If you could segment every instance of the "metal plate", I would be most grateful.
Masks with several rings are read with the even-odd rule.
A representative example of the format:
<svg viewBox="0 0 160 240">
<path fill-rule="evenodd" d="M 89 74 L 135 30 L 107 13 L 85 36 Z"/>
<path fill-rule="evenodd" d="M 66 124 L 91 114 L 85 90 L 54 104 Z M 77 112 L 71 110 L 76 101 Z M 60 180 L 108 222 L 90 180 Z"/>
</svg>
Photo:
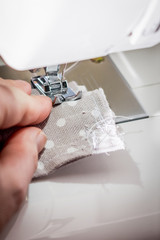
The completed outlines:
<svg viewBox="0 0 160 240">
<path fill-rule="evenodd" d="M 103 62 L 99 63 L 94 62 L 89 60 L 80 62 L 76 64 L 72 69 L 70 65 L 69 68 L 70 70 L 65 75 L 68 81 L 76 81 L 78 84 L 86 86 L 88 90 L 93 90 L 100 87 L 103 88 L 110 106 L 113 111 L 114 111 L 116 116 L 117 116 L 116 121 L 118 123 L 130 121 L 148 117 L 140 104 L 134 95 L 131 89 L 123 77 L 118 70 L 113 64 L 109 57 L 105 57 Z"/>
</svg>

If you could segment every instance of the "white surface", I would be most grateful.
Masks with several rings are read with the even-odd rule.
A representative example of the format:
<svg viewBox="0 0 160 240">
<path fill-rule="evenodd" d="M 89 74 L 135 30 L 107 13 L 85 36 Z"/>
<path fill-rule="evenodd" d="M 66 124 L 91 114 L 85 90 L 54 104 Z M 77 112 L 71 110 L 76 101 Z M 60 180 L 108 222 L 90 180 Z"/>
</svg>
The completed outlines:
<svg viewBox="0 0 160 240">
<path fill-rule="evenodd" d="M 141 102 L 142 105 L 146 113 L 150 116 L 156 116 L 160 115 L 160 84 L 156 84 L 154 85 L 148 86 L 135 89 L 134 90 L 135 96 L 136 96 L 138 101 Z"/>
<path fill-rule="evenodd" d="M 159 116 L 160 114 L 160 57 L 160 44 L 147 49 L 131 51 L 112 54 L 110 55 L 111 59 L 118 69 L 124 78 L 128 83 L 133 92 L 143 107 L 146 113 L 150 116 Z"/>
<path fill-rule="evenodd" d="M 151 48 L 144 49 L 125 52 L 115 53 L 110 55 L 110 56 L 112 60 L 116 65 L 121 73 L 128 82 L 131 88 L 137 88 L 153 84 L 157 84 L 160 83 L 160 44 L 157 45 Z"/>
<path fill-rule="evenodd" d="M 1 15 L 0 13 L 1 32 L 0 53 L 6 62 L 13 68 L 21 70 L 30 69 L 64 63 L 107 55 L 108 53 L 156 45 L 160 40 L 160 31 L 155 32 L 159 22 L 160 2 L 157 0 L 134 0 L 130 1 L 126 0 L 83 0 L 79 1 L 71 0 L 33 0 L 0 0 Z"/>
<path fill-rule="evenodd" d="M 160 163 L 159 159 L 160 153 L 160 117 L 156 117 L 123 124 L 120 125 L 125 133 L 126 150 L 115 152 L 109 155 L 99 155 L 81 160 L 63 168 L 53 175 L 45 179 L 34 182 L 30 184 L 28 201 L 3 234 L 2 239 L 10 240 L 43 239 L 64 239 L 70 240 L 75 239 L 79 240 L 86 239 L 99 239 L 110 240 L 121 239 L 125 240 L 134 239 L 160 239 L 160 233 Z"/>
</svg>

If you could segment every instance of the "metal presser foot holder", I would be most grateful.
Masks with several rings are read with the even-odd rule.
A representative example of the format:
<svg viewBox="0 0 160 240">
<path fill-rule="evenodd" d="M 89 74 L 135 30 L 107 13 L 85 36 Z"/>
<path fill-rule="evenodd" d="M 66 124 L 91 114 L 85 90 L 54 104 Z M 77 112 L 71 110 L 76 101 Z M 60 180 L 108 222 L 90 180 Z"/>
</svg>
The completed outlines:
<svg viewBox="0 0 160 240">
<path fill-rule="evenodd" d="M 53 105 L 60 104 L 63 102 L 68 101 L 74 101 L 80 99 L 82 96 L 82 91 L 80 91 L 76 93 L 70 88 L 69 89 L 67 81 L 63 78 L 63 77 L 61 73 L 58 73 L 60 68 L 59 65 L 54 65 L 56 66 L 47 67 L 45 68 L 46 74 L 42 76 L 36 76 L 31 78 L 31 83 L 33 86 L 35 88 L 42 94 L 51 98 L 52 100 Z"/>
</svg>

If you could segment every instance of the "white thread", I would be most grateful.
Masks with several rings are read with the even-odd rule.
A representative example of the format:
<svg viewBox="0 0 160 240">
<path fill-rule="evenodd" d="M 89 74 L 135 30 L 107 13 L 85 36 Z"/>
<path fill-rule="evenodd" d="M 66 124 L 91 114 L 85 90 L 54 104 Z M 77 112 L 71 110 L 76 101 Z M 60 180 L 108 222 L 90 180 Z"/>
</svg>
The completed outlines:
<svg viewBox="0 0 160 240">
<path fill-rule="evenodd" d="M 74 68 L 79 62 L 78 61 L 74 63 L 69 67 L 67 69 L 65 66 L 64 74 L 68 72 Z"/>
<path fill-rule="evenodd" d="M 117 129 L 113 116 L 111 117 L 103 118 L 95 123 L 88 131 L 87 134 L 87 138 L 93 148 L 93 152 L 94 150 L 97 152 L 101 152 L 102 148 L 103 150 L 105 149 L 109 151 L 117 149 L 124 149 L 124 144 L 121 138 L 120 134 L 117 134 Z"/>
</svg>

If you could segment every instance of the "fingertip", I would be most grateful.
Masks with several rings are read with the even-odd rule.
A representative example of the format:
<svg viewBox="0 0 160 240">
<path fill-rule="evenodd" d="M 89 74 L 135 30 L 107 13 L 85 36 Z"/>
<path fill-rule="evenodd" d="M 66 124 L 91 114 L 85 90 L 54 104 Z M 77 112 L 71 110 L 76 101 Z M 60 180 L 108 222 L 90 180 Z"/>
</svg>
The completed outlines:
<svg viewBox="0 0 160 240">
<path fill-rule="evenodd" d="M 46 136 L 40 128 L 34 127 L 26 127 L 17 131 L 12 135 L 11 136 L 6 143 L 6 144 L 1 152 L 1 165 L 6 166 L 6 169 L 13 171 L 13 168 L 17 173 L 18 176 L 22 178 L 23 178 L 27 179 L 28 184 L 33 175 L 37 167 L 38 155 L 41 152 L 45 145 L 47 138 Z"/>
<path fill-rule="evenodd" d="M 41 112 L 40 116 L 41 117 L 37 118 L 36 122 L 33 122 L 35 123 L 33 124 L 38 123 L 46 119 L 49 115 L 51 111 L 52 107 L 52 101 L 49 97 L 41 95 L 36 96 L 35 95 L 31 96 L 35 101 L 36 99 L 37 105 L 37 109 L 34 110 L 40 109 L 37 111 Z"/>
<path fill-rule="evenodd" d="M 16 88 L 17 86 L 19 88 L 29 95 L 31 94 L 31 86 L 27 81 L 19 80 L 15 80 L 15 84 L 14 82 Z"/>
<path fill-rule="evenodd" d="M 43 102 L 45 101 L 47 105 L 48 104 L 50 107 L 51 109 L 52 106 L 52 101 L 50 97 L 42 95 L 40 95 L 36 96 L 38 95 L 34 96 L 34 97 L 38 97 L 40 101 L 44 101 Z"/>
<path fill-rule="evenodd" d="M 4 79 L 0 79 L 0 83 L 3 85 L 5 85 L 9 87 L 14 87 L 18 88 L 24 92 L 29 95 L 31 94 L 31 86 L 27 81 L 21 80 Z"/>
<path fill-rule="evenodd" d="M 23 91 L 21 91 L 22 87 L 27 90 L 24 90 L 30 92 L 30 87 L 29 83 L 24 82 L 20 80 L 16 81 L 13 83 L 12 81 L 12 87 L 8 87 L 9 83 L 7 84 L 0 84 L 1 89 L 1 96 L 2 94 L 0 121 L 1 128 L 5 128 L 10 127 L 15 125 L 19 126 L 23 126 L 37 124 L 45 120 L 49 115 L 51 111 L 52 107 L 52 101 L 49 97 L 40 95 L 31 95 L 31 96 L 27 94 Z M 19 88 L 16 88 L 15 85 L 19 86 Z M 14 83 L 14 88 L 13 86 Z"/>
<path fill-rule="evenodd" d="M 38 153 L 40 153 L 44 147 L 46 143 L 47 139 L 47 138 L 43 131 L 40 130 L 38 134 L 37 135 L 37 149 Z"/>
</svg>

